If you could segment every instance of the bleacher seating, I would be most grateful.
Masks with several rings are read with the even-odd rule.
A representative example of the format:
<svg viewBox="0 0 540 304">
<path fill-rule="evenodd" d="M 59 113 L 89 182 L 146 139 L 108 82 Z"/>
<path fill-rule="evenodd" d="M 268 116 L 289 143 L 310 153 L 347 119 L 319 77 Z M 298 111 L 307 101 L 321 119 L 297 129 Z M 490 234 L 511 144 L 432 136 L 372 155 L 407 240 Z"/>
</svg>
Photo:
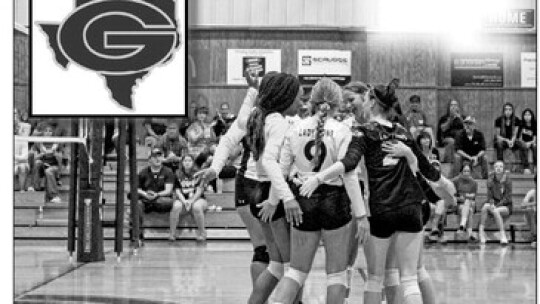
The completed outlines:
<svg viewBox="0 0 540 304">
<path fill-rule="evenodd" d="M 61 175 L 61 197 L 64 203 L 58 204 L 44 204 L 44 192 L 31 192 L 21 193 L 15 192 L 14 207 L 14 232 L 15 238 L 28 239 L 67 239 L 67 226 L 69 179 L 69 172 L 64 171 Z M 206 221 L 209 239 L 247 239 L 248 235 L 243 224 L 234 207 L 234 180 L 221 180 L 218 184 L 218 188 L 222 193 L 206 194 L 209 205 L 219 207 L 207 212 Z M 510 239 L 512 229 L 515 235 L 515 241 L 525 241 L 529 233 L 529 228 L 525 223 L 524 213 L 519 206 L 527 191 L 534 187 L 533 175 L 512 174 L 514 211 L 512 215 L 506 222 L 507 234 Z M 114 222 L 116 178 L 116 165 L 115 161 L 109 161 L 105 169 L 103 180 L 103 197 L 105 201 L 103 208 L 103 219 L 106 224 Z M 166 239 L 168 235 L 168 216 L 160 215 L 151 213 L 146 215 L 145 220 L 146 232 L 144 236 L 148 239 Z M 191 216 L 184 216 L 178 224 L 181 239 L 194 239 L 196 235 L 196 226 Z M 453 241 L 454 232 L 458 227 L 457 215 L 449 215 L 447 219 L 446 236 L 449 241 Z M 486 198 L 486 180 L 479 180 L 479 193 L 476 202 L 483 202 Z M 114 239 L 114 229 L 109 225 L 105 225 L 104 232 L 105 239 Z M 144 166 L 147 162 L 147 154 L 138 151 L 138 166 Z M 494 238 L 492 234 L 496 232 L 495 225 L 491 222 L 486 228 L 489 238 Z M 479 212 L 473 218 L 475 230 L 478 228 Z M 128 175 L 126 169 L 125 184 L 125 190 L 129 190 Z M 123 238 L 128 239 L 128 231 L 126 227 Z M 443 164 L 443 171 L 448 169 L 448 164 Z M 126 198 L 125 205 L 129 207 L 129 202 Z"/>
</svg>

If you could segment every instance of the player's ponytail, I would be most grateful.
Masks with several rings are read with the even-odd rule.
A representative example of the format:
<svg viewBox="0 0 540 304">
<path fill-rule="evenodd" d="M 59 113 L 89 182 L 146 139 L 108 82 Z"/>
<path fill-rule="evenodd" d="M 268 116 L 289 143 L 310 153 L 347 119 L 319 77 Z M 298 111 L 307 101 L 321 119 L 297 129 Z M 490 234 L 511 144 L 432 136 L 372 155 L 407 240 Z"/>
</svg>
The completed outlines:
<svg viewBox="0 0 540 304">
<path fill-rule="evenodd" d="M 270 72 L 263 77 L 259 90 L 258 98 L 259 103 L 252 112 L 247 122 L 247 141 L 253 155 L 254 160 L 258 161 L 264 149 L 265 143 L 264 132 L 264 128 L 266 116 L 272 113 L 281 113 L 286 110 L 292 105 L 298 94 L 300 88 L 300 84 L 297 78 L 293 75 L 284 73 Z"/>
<path fill-rule="evenodd" d="M 315 169 L 320 166 L 321 160 L 321 151 L 322 141 L 324 134 L 324 128 L 330 111 L 340 105 L 343 100 L 341 88 L 335 82 L 328 78 L 323 78 L 317 82 L 313 88 L 312 92 L 311 99 L 315 113 L 318 117 L 314 148 L 315 149 L 311 163 Z"/>
</svg>

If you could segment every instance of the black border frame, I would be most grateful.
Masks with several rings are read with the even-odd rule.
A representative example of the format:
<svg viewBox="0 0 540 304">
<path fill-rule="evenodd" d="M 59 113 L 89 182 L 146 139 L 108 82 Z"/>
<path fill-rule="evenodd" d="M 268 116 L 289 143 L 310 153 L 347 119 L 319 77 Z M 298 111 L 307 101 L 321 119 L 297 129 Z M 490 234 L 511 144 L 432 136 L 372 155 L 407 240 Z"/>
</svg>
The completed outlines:
<svg viewBox="0 0 540 304">
<path fill-rule="evenodd" d="M 29 44 L 28 53 L 29 54 L 28 75 L 29 79 L 28 84 L 28 98 L 29 106 L 28 117 L 31 118 L 110 118 L 132 118 L 132 119 L 153 117 L 160 118 L 184 118 L 189 116 L 188 95 L 189 86 L 188 81 L 188 71 L 187 67 L 188 61 L 188 54 L 189 24 L 188 13 L 189 9 L 188 5 L 189 1 L 182 0 L 172 0 L 176 2 L 184 1 L 185 5 L 183 24 L 184 28 L 184 35 L 182 38 L 185 46 L 184 64 L 185 68 L 184 72 L 185 88 L 184 95 L 185 99 L 184 110 L 184 115 L 165 114 L 159 115 L 118 115 L 114 114 L 108 115 L 57 115 L 52 114 L 46 115 L 38 115 L 34 114 L 32 108 L 33 90 L 32 86 L 33 82 L 32 58 L 33 22 L 34 24 L 33 15 L 33 0 L 28 0 L 29 39 L 28 44 Z M 13 94 L 15 94 L 15 88 L 13 88 Z M 13 71 L 15 68 L 15 64 L 13 64 Z"/>
</svg>

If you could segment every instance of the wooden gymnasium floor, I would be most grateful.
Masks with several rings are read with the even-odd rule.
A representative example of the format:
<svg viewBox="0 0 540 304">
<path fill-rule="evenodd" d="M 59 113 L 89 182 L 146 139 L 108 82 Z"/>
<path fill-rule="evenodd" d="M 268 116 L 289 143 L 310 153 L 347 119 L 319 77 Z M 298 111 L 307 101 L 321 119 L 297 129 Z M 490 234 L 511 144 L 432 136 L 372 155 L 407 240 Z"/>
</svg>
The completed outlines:
<svg viewBox="0 0 540 304">
<path fill-rule="evenodd" d="M 14 250 L 15 272 L 14 291 L 16 303 L 154 303 L 211 304 L 246 303 L 251 289 L 248 265 L 252 256 L 250 244 L 246 241 L 210 241 L 203 245 L 190 241 L 178 241 L 174 246 L 166 242 L 150 242 L 135 256 L 130 252 L 124 253 L 119 264 L 116 259 L 111 242 L 106 242 L 106 262 L 84 264 L 69 264 L 64 241 L 26 241 L 16 240 Z M 455 244 L 437 245 L 426 248 L 426 264 L 436 287 L 440 304 L 521 303 L 535 303 L 537 295 L 536 285 L 536 250 L 525 244 L 501 247 L 497 244 L 480 245 Z M 319 248 L 313 270 L 308 279 L 304 293 L 304 304 L 324 303 L 325 280 L 324 271 L 324 252 Z M 349 303 L 362 303 L 362 278 L 356 273 L 354 280 L 352 299 Z"/>
</svg>

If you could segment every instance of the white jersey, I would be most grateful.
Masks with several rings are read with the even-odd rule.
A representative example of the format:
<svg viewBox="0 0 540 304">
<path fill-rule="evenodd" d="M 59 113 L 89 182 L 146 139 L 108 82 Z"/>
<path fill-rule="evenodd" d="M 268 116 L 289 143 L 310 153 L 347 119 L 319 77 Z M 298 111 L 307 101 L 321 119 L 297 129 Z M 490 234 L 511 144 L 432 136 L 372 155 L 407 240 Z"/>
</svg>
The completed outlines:
<svg viewBox="0 0 540 304">
<path fill-rule="evenodd" d="M 285 138 L 285 142 L 281 154 L 280 163 L 285 174 L 289 174 L 292 164 L 296 167 L 298 177 L 302 180 L 318 172 L 326 169 L 336 162 L 343 158 L 346 153 L 352 134 L 351 129 L 344 124 L 332 118 L 328 118 L 325 124 L 323 134 L 320 154 L 321 160 L 318 166 L 314 167 L 311 162 L 313 158 L 315 140 L 318 121 L 318 117 L 309 117 L 297 123 L 294 127 L 290 129 Z M 339 186 L 343 184 L 340 178 L 324 182 L 327 184 Z"/>
<path fill-rule="evenodd" d="M 222 136 L 214 154 L 213 161 L 211 167 L 215 172 L 219 173 L 225 165 L 230 154 L 238 145 L 247 132 L 246 128 L 247 122 L 254 105 L 257 95 L 257 89 L 249 88 L 243 103 L 238 113 L 237 117 L 225 135 Z M 258 177 L 255 162 L 251 155 L 247 161 L 246 168 L 244 175 L 247 178 L 258 180 Z M 243 153 L 247 153 L 245 150 Z"/>
</svg>

